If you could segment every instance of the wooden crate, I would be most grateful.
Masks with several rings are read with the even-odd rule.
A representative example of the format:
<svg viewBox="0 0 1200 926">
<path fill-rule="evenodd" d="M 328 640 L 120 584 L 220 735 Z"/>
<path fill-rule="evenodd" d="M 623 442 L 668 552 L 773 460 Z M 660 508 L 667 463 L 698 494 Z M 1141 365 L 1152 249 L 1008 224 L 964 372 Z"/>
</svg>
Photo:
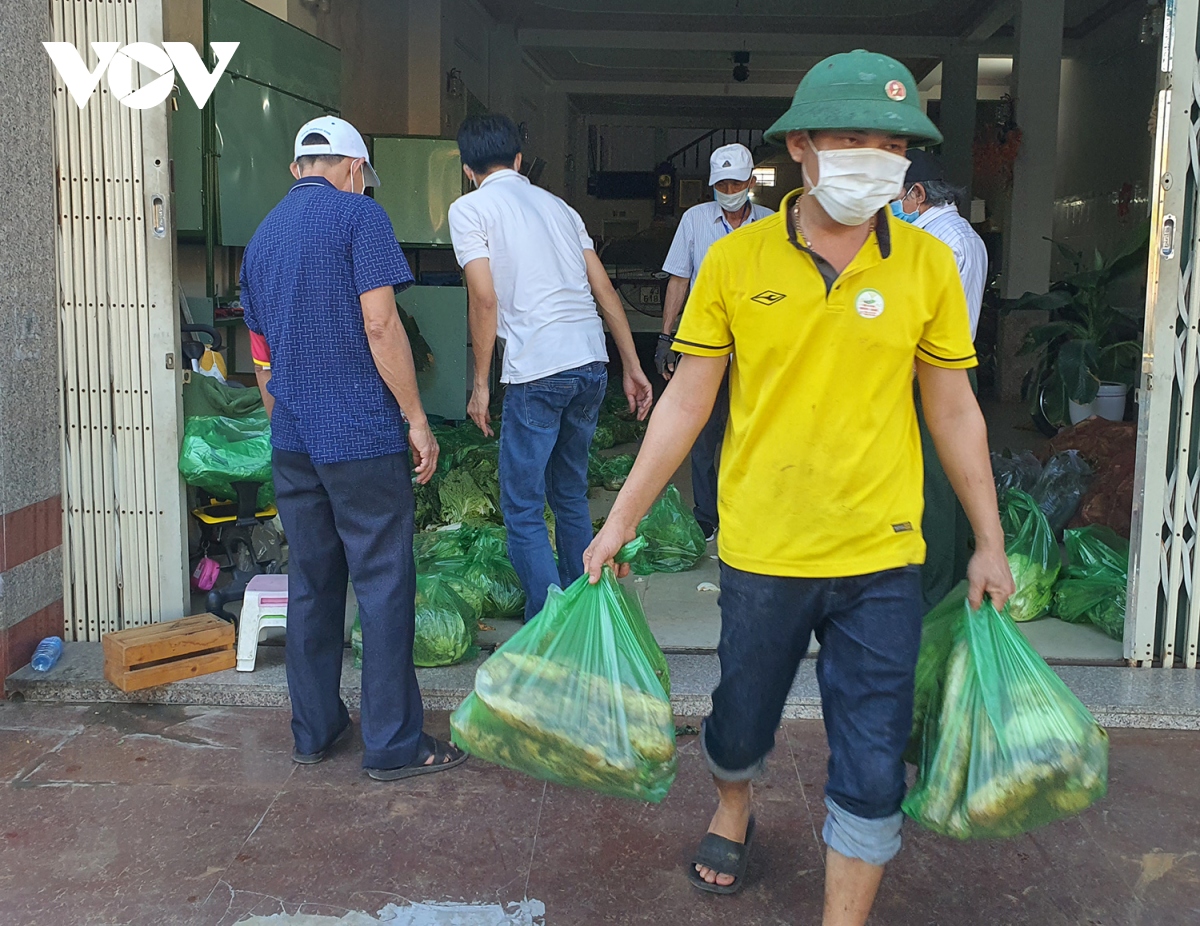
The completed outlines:
<svg viewBox="0 0 1200 926">
<path fill-rule="evenodd" d="M 236 664 L 236 633 L 233 625 L 210 614 L 202 614 L 171 621 L 106 634 L 102 639 L 105 658 L 104 674 L 106 678 L 125 693 L 233 668 Z"/>
</svg>

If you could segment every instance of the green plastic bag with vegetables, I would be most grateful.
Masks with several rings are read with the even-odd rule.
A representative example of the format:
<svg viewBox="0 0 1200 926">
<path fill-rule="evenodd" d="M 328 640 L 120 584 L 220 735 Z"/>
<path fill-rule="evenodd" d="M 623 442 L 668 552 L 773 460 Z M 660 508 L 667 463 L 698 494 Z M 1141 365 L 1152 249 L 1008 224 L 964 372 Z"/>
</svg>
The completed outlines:
<svg viewBox="0 0 1200 926">
<path fill-rule="evenodd" d="M 413 659 L 415 665 L 423 667 L 449 666 L 475 655 L 477 651 L 473 644 L 477 627 L 477 618 L 471 606 L 460 596 L 443 576 L 418 574 L 416 579 L 415 628 Z"/>
<path fill-rule="evenodd" d="M 525 593 L 507 554 L 504 528 L 489 527 L 479 529 L 467 557 L 462 576 L 483 595 L 483 619 L 522 617 L 525 606 Z"/>
<path fill-rule="evenodd" d="M 927 616 L 917 676 L 926 679 L 926 701 L 913 727 L 913 742 L 918 752 L 918 779 L 902 805 L 906 815 L 937 833 L 961 839 L 1015 836 L 1081 812 L 1106 795 L 1109 738 L 1090 713 L 1030 645 L 1006 612 L 998 612 L 987 600 L 979 611 L 972 611 L 964 599 L 957 599 L 958 618 L 951 623 L 949 599 Z M 921 663 L 933 659 L 939 667 L 923 672 Z"/>
<path fill-rule="evenodd" d="M 1023 622 L 1037 619 L 1047 613 L 1053 600 L 1054 587 L 1061 568 L 1061 555 L 1047 519 L 1031 496 L 1021 490 L 1010 490 L 1003 495 L 1000 504 L 1001 523 L 1005 534 L 1007 556 L 1017 591 L 1008 602 L 1008 609 L 1014 621 Z"/>
<path fill-rule="evenodd" d="M 1055 589 L 1054 612 L 1063 621 L 1092 624 L 1117 641 L 1124 637 L 1128 580 L 1129 542 L 1107 527 L 1095 525 L 1066 531 L 1064 537 L 1068 556 L 1067 577 L 1059 581 Z"/>
<path fill-rule="evenodd" d="M 593 586 L 585 574 L 564 592 L 552 588 L 544 610 L 497 650 L 477 671 L 474 691 L 451 717 L 453 742 L 474 756 L 555 783 L 587 788 L 605 794 L 656 803 L 664 799 L 676 775 L 675 731 L 665 658 L 654 641 L 636 597 L 622 588 L 606 566 L 599 583 Z M 635 540 L 622 551 L 622 561 L 634 555 L 642 541 Z"/>
<path fill-rule="evenodd" d="M 638 526 L 637 535 L 646 540 L 645 548 L 633 558 L 631 565 L 632 571 L 639 575 L 682 572 L 693 568 L 705 555 L 707 547 L 704 534 L 692 512 L 684 505 L 678 489 L 673 485 L 669 485 L 663 497 L 654 504 Z"/>
</svg>

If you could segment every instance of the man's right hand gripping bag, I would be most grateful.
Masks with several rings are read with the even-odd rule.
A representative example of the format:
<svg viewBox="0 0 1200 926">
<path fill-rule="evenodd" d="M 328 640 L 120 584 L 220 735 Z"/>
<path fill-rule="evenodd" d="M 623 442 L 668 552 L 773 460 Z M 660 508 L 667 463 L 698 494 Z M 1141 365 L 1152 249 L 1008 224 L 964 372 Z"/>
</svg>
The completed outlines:
<svg viewBox="0 0 1200 926">
<path fill-rule="evenodd" d="M 606 566 L 599 584 L 590 585 L 586 574 L 561 593 L 553 588 L 543 611 L 496 651 L 477 671 L 475 690 L 451 717 L 453 742 L 474 756 L 555 783 L 584 787 L 605 794 L 656 803 L 664 799 L 677 773 L 675 733 L 666 660 L 653 638 L 637 599 L 620 585 Z M 623 549 L 621 559 L 627 562 L 644 541 L 636 540 Z"/>
<path fill-rule="evenodd" d="M 923 645 L 920 661 L 943 660 L 936 692 L 925 692 L 927 709 L 916 718 L 909 750 L 919 756 L 917 782 L 902 806 L 906 814 L 933 831 L 960 839 L 1014 836 L 1079 813 L 1104 796 L 1107 790 L 1108 734 L 1025 639 L 1006 612 L 998 612 L 988 601 L 976 612 L 963 600 L 953 633 L 946 633 L 947 602 L 932 611 L 925 627 L 932 646 Z M 917 671 L 928 687 L 931 674 Z M 962 586 L 954 592 L 961 602 Z"/>
</svg>

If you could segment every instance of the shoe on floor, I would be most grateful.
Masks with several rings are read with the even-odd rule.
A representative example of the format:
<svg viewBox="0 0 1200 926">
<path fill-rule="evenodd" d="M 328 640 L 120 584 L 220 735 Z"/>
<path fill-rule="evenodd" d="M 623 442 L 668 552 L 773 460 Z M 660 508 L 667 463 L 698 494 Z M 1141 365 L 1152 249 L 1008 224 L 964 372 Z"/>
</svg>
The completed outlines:
<svg viewBox="0 0 1200 926">
<path fill-rule="evenodd" d="M 717 527 L 705 521 L 698 521 L 699 525 L 705 537 L 705 542 L 711 542 L 715 539 L 717 531 Z"/>
<path fill-rule="evenodd" d="M 366 768 L 369 777 L 378 781 L 393 781 L 445 771 L 461 765 L 468 759 L 467 753 L 452 744 L 436 739 L 428 734 L 423 733 L 419 743 L 417 753 L 412 762 L 406 765 L 390 769 Z"/>
<path fill-rule="evenodd" d="M 346 738 L 352 727 L 352 723 L 348 722 L 327 746 L 318 752 L 307 754 L 301 753 L 294 748 L 292 754 L 292 761 L 301 765 L 315 765 L 324 760 L 333 748 Z"/>
</svg>

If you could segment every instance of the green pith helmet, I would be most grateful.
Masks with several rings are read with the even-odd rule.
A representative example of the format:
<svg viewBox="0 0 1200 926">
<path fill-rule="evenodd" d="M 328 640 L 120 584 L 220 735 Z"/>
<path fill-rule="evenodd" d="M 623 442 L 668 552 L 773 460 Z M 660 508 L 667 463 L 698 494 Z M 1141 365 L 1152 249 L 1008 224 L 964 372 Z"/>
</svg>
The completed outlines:
<svg viewBox="0 0 1200 926">
<path fill-rule="evenodd" d="M 910 71 L 901 63 L 890 57 L 860 49 L 826 58 L 809 71 L 798 86 L 789 110 L 775 122 L 764 136 L 768 142 L 783 145 L 788 132 L 839 129 L 873 130 L 908 136 L 913 145 L 939 144 L 943 141 L 941 133 L 921 109 L 917 85 Z"/>
</svg>

